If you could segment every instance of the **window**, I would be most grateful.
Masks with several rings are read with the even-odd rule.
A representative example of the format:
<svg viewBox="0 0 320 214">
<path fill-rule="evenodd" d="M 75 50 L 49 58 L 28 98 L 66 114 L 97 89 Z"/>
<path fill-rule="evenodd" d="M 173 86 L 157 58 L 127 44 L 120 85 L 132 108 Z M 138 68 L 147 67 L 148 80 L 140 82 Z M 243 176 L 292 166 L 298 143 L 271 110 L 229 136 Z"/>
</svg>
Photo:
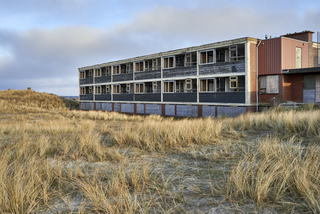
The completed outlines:
<svg viewBox="0 0 320 214">
<path fill-rule="evenodd" d="M 86 88 L 82 87 L 80 89 L 80 94 L 83 95 L 85 94 L 85 89 Z"/>
<path fill-rule="evenodd" d="M 301 48 L 300 47 L 296 47 L 296 68 L 301 68 Z"/>
<path fill-rule="evenodd" d="M 98 68 L 96 69 L 95 70 L 95 76 L 97 77 L 101 76 L 101 70 L 102 69 Z"/>
<path fill-rule="evenodd" d="M 152 59 L 152 70 L 160 70 L 161 68 L 161 58 L 155 58 L 157 59 Z"/>
<path fill-rule="evenodd" d="M 184 66 L 193 66 L 197 64 L 197 61 L 196 52 L 191 52 L 193 53 L 186 53 L 185 57 L 186 59 L 186 65 Z"/>
<path fill-rule="evenodd" d="M 135 93 L 143 93 L 144 91 L 144 84 L 142 83 L 138 83 L 137 85 L 136 83 Z"/>
<path fill-rule="evenodd" d="M 85 77 L 85 72 L 81 71 L 80 74 L 80 79 L 84 79 Z"/>
<path fill-rule="evenodd" d="M 106 67 L 106 75 L 104 76 L 110 76 L 111 74 L 111 67 Z"/>
<path fill-rule="evenodd" d="M 87 94 L 92 94 L 92 86 L 90 86 L 89 89 L 89 93 Z"/>
<path fill-rule="evenodd" d="M 216 78 L 216 92 L 226 92 L 225 87 L 225 78 Z"/>
<path fill-rule="evenodd" d="M 216 49 L 216 62 L 225 62 L 226 60 L 226 54 L 225 54 L 227 50 L 225 49 Z"/>
<path fill-rule="evenodd" d="M 176 84 L 175 91 L 177 93 L 184 93 L 184 87 L 185 81 L 183 80 L 178 80 L 174 81 L 176 82 L 175 86 Z"/>
<path fill-rule="evenodd" d="M 133 63 L 126 63 L 126 73 L 132 73 L 133 71 Z"/>
<path fill-rule="evenodd" d="M 157 82 L 155 81 L 153 82 L 152 83 L 152 87 L 153 93 L 156 93 L 157 91 Z"/>
<path fill-rule="evenodd" d="M 229 55 L 230 61 L 236 61 L 241 60 L 245 58 L 245 49 L 244 44 L 239 44 L 241 45 L 235 45 L 229 46 Z"/>
<path fill-rule="evenodd" d="M 120 64 L 120 68 L 121 72 L 119 73 L 123 74 L 127 73 L 127 68 L 126 64 L 122 64 L 121 66 Z"/>
<path fill-rule="evenodd" d="M 102 85 L 101 88 L 101 93 L 104 94 L 110 94 L 110 86 L 108 85 Z"/>
<path fill-rule="evenodd" d="M 175 62 L 175 67 L 184 67 L 185 65 L 185 55 L 179 55 L 175 56 L 176 64 Z"/>
<path fill-rule="evenodd" d="M 237 89 L 238 87 L 238 77 L 236 76 L 231 76 L 229 79 L 229 88 L 232 89 Z"/>
<path fill-rule="evenodd" d="M 92 69 L 90 70 L 86 70 L 85 73 L 85 77 L 83 78 L 92 78 L 92 74 L 93 70 Z"/>
<path fill-rule="evenodd" d="M 215 51 L 211 50 L 207 50 L 209 51 L 204 51 L 200 52 L 200 62 L 201 64 L 212 63 L 214 62 L 214 54 L 213 52 Z"/>
<path fill-rule="evenodd" d="M 135 65 L 135 71 L 139 71 L 137 72 L 142 71 L 143 71 L 143 61 L 139 62 L 136 62 Z"/>
<path fill-rule="evenodd" d="M 102 67 L 101 70 L 101 76 L 110 76 L 111 67 L 110 66 L 108 67 Z"/>
<path fill-rule="evenodd" d="M 113 93 L 116 94 L 120 94 L 120 85 L 114 85 L 113 88 Z"/>
<path fill-rule="evenodd" d="M 113 74 L 115 75 L 116 74 L 120 74 L 120 65 L 116 65 L 118 66 L 113 66 Z"/>
<path fill-rule="evenodd" d="M 204 80 L 200 80 L 200 92 L 214 92 L 215 90 L 214 83 L 214 79 L 202 79 Z"/>
<path fill-rule="evenodd" d="M 170 82 L 164 82 L 164 92 L 169 93 L 173 93 L 174 91 L 174 87 L 173 89 L 174 84 L 173 86 L 174 82 L 172 81 Z"/>
<path fill-rule="evenodd" d="M 279 76 L 277 75 L 271 75 L 269 76 L 260 76 L 259 79 L 259 90 L 260 94 L 264 94 L 279 93 Z"/>
<path fill-rule="evenodd" d="M 126 93 L 129 94 L 130 92 L 130 83 L 127 83 L 126 86 Z"/>
<path fill-rule="evenodd" d="M 174 57 L 168 57 L 164 58 L 164 68 L 173 68 L 174 66 Z"/>
<path fill-rule="evenodd" d="M 186 79 L 185 81 L 186 89 L 187 91 L 192 90 L 192 80 L 190 79 Z"/>
<path fill-rule="evenodd" d="M 152 93 L 153 92 L 152 89 L 152 82 L 145 82 L 144 85 L 144 93 Z"/>
<path fill-rule="evenodd" d="M 101 94 L 101 86 L 95 86 L 95 94 Z"/>
<path fill-rule="evenodd" d="M 152 69 L 152 60 L 145 60 L 145 71 L 151 71 Z"/>
</svg>

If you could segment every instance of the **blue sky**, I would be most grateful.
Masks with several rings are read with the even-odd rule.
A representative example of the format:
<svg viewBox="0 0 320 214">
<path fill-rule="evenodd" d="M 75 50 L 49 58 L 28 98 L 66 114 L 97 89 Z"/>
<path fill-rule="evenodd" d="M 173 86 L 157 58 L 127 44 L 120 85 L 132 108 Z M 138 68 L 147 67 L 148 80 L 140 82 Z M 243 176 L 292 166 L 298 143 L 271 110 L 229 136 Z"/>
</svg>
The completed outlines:
<svg viewBox="0 0 320 214">
<path fill-rule="evenodd" d="M 33 90 L 61 95 L 78 95 L 78 68 L 84 66 L 180 48 L 248 36 L 263 39 L 265 34 L 276 37 L 288 33 L 299 32 L 305 30 L 320 31 L 320 0 L 291 1 L 283 0 L 256 1 L 250 0 L 240 1 L 192 0 L 139 0 L 135 1 L 125 0 L 114 1 L 108 0 L 0 0 L 0 72 L 0 90 L 13 89 L 25 89 L 30 86 Z"/>
</svg>

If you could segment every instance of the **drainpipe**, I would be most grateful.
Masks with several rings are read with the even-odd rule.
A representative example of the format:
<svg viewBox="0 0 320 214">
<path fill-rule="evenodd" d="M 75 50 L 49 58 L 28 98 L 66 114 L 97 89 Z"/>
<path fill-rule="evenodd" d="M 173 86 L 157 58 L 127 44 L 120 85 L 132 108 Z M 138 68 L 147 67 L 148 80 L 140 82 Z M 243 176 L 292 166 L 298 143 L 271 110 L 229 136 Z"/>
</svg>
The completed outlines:
<svg viewBox="0 0 320 214">
<path fill-rule="evenodd" d="M 258 112 L 258 106 L 259 102 L 258 97 L 258 82 L 259 84 L 258 75 L 258 48 L 261 43 L 261 39 L 256 47 L 256 112 Z"/>
</svg>

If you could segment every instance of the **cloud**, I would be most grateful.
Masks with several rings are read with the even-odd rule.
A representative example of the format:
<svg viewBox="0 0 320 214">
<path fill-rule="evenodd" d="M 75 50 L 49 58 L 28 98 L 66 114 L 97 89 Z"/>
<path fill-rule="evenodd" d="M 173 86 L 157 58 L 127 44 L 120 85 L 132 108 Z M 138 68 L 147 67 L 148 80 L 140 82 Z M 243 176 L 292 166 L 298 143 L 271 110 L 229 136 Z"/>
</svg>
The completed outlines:
<svg viewBox="0 0 320 214">
<path fill-rule="evenodd" d="M 194 5 L 193 1 L 187 1 L 187 6 L 183 7 L 177 6 L 180 1 L 173 1 L 172 5 L 164 1 L 157 4 L 148 4 L 145 11 L 141 9 L 135 12 L 128 9 L 132 3 L 126 4 L 127 0 L 119 2 L 125 11 L 130 11 L 130 18 L 125 21 L 117 22 L 111 26 L 101 26 L 82 24 L 66 24 L 48 28 L 41 26 L 25 29 L 16 30 L 5 28 L 0 29 L 0 90 L 11 88 L 22 88 L 31 87 L 36 90 L 63 95 L 78 95 L 78 75 L 77 68 L 89 65 L 98 64 L 115 60 L 191 46 L 248 36 L 252 37 L 263 38 L 265 34 L 277 36 L 291 32 L 306 30 L 317 30 L 320 13 L 319 8 L 305 10 L 298 14 L 291 7 L 280 13 L 276 10 L 264 10 L 262 6 L 258 8 L 252 6 L 248 0 L 244 5 L 236 1 L 235 5 L 203 0 Z M 95 9 L 92 13 L 83 13 L 84 1 L 75 1 L 80 12 L 72 12 L 73 8 L 66 5 L 64 11 L 68 11 L 70 17 L 89 15 L 91 20 L 95 17 L 100 17 Z M 58 1 L 56 6 L 51 4 L 53 0 L 49 4 L 41 3 L 36 8 L 48 11 L 48 7 L 54 7 L 52 14 L 59 13 L 62 1 Z M 112 11 L 120 8 L 107 7 L 104 11 L 114 14 Z M 32 16 L 33 9 L 27 8 Z M 22 11 L 22 6 L 17 9 Z M 202 3 L 207 7 L 201 7 Z M 121 18 L 115 16 L 115 20 Z M 92 9 L 91 5 L 88 10 Z"/>
</svg>

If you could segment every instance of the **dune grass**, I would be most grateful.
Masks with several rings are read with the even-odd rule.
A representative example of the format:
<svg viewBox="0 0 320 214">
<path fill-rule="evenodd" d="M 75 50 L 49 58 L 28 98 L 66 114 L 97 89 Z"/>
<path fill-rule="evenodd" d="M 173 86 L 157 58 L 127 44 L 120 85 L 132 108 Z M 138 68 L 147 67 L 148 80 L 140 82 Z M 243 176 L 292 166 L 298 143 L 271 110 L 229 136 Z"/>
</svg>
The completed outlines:
<svg viewBox="0 0 320 214">
<path fill-rule="evenodd" d="M 196 213 L 196 209 L 191 207 L 189 197 L 201 198 L 214 197 L 224 197 L 223 203 L 245 203 L 252 202 L 258 207 L 272 207 L 287 212 L 297 212 L 320 213 L 320 194 L 319 169 L 320 164 L 319 144 L 320 111 L 315 105 L 289 110 L 275 109 L 259 113 L 248 113 L 235 118 L 192 118 L 178 119 L 153 115 L 147 116 L 124 115 L 112 112 L 69 110 L 66 105 L 58 96 L 30 91 L 9 90 L 0 93 L 0 213 L 63 212 L 54 206 L 60 201 L 64 201 L 65 212 L 120 213 Z M 73 207 L 66 201 L 76 195 L 82 199 L 81 206 Z M 212 189 L 203 190 L 202 183 L 211 183 Z M 185 158 L 183 163 L 174 162 L 171 158 L 177 159 Z M 195 163 L 204 165 L 209 167 L 189 166 Z M 220 203 L 211 203 L 211 207 L 218 207 Z M 163 159 L 168 159 L 169 164 L 160 162 Z M 177 186 L 183 186 L 182 190 L 177 190 Z M 191 185 L 185 183 L 195 180 Z M 208 212 L 200 209 L 199 213 Z M 183 191 L 190 191 L 187 195 Z"/>
</svg>

